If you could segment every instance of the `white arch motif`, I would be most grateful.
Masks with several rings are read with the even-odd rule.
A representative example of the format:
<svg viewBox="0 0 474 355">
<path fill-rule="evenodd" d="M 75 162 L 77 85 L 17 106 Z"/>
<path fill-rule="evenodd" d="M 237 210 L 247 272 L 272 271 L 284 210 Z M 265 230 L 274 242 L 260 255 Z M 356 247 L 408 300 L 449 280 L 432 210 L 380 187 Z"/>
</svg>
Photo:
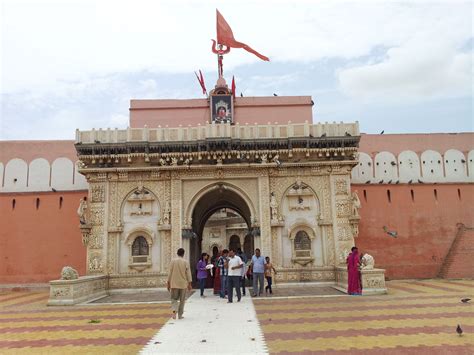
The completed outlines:
<svg viewBox="0 0 474 355">
<path fill-rule="evenodd" d="M 368 181 L 372 182 L 374 178 L 373 169 L 373 163 L 372 158 L 368 154 L 363 152 L 359 152 L 359 156 L 358 157 L 359 163 L 353 168 L 351 173 L 352 179 L 354 183 L 365 183 Z"/>
<path fill-rule="evenodd" d="M 445 173 L 447 182 L 467 182 L 467 168 L 466 159 L 464 155 L 461 151 L 454 149 L 450 149 L 445 152 L 444 157 Z"/>
<path fill-rule="evenodd" d="M 5 167 L 4 179 L 4 183 L 3 192 L 22 192 L 26 191 L 27 187 L 27 183 L 28 167 L 26 162 L 23 159 L 16 158 L 9 160 Z"/>
</svg>

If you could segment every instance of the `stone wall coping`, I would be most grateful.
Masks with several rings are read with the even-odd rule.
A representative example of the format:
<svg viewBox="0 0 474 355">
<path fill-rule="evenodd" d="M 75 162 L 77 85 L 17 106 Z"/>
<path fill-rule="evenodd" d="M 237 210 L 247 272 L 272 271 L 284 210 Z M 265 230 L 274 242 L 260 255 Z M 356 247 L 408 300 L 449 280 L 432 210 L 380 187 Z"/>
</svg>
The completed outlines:
<svg viewBox="0 0 474 355">
<path fill-rule="evenodd" d="M 193 141 L 216 138 L 249 139 L 267 139 L 309 137 L 343 137 L 348 135 L 356 137 L 360 136 L 359 126 L 359 122 L 347 123 L 342 122 L 338 123 L 319 123 L 313 124 L 308 122 L 300 123 L 291 123 L 291 121 L 284 125 L 272 124 L 259 125 L 220 123 L 207 123 L 203 125 L 184 127 L 162 127 L 150 128 L 146 127 L 142 128 L 112 129 L 95 129 L 84 131 L 76 130 L 75 144 L 92 144 L 100 142 L 101 144 L 114 143 L 139 142 L 166 142 Z"/>
<path fill-rule="evenodd" d="M 77 279 L 71 280 L 64 280 L 58 279 L 60 280 L 54 280 L 50 281 L 50 285 L 56 286 L 63 285 L 79 284 L 97 280 L 109 278 L 108 277 L 107 275 L 87 275 L 85 276 L 81 276 Z"/>
</svg>

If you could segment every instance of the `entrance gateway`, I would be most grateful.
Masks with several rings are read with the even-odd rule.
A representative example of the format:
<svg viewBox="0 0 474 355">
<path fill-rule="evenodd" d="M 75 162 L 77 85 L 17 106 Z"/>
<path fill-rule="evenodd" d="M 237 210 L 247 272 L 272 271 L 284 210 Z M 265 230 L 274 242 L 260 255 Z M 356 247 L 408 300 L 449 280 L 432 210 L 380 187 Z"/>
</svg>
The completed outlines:
<svg viewBox="0 0 474 355">
<path fill-rule="evenodd" d="M 76 280 L 52 280 L 49 304 L 71 304 L 103 296 L 112 290 L 165 287 L 170 263 L 178 248 L 183 247 L 193 268 L 202 252 L 212 253 L 239 244 L 249 255 L 254 248 L 260 248 L 263 256 L 269 256 L 277 271 L 276 283 L 317 281 L 332 283 L 343 290 L 347 288 L 346 258 L 358 233 L 360 203 L 356 193 L 351 193 L 350 177 L 352 168 L 358 163 L 357 150 L 360 137 L 358 123 L 312 124 L 312 101 L 310 97 L 235 97 L 235 83 L 230 90 L 223 76 L 222 58 L 235 43 L 230 27 L 217 12 L 218 47 L 212 49 L 218 59 L 218 81 L 206 99 L 180 100 L 131 100 L 130 129 L 76 131 L 75 145 L 79 160 L 78 172 L 85 176 L 89 185 L 89 198 L 81 203 L 80 214 L 82 238 L 87 251 L 87 275 Z M 362 270 L 364 293 L 385 292 L 384 269 Z M 247 50 L 263 59 L 269 60 L 246 45 Z M 206 94 L 204 79 L 200 76 L 199 81 Z M 240 216 L 239 223 L 230 223 L 235 216 Z"/>
<path fill-rule="evenodd" d="M 329 123 L 246 124 L 209 122 L 186 127 L 129 128 L 125 130 L 93 130 L 76 132 L 76 147 L 80 161 L 79 172 L 85 175 L 89 184 L 89 194 L 81 228 L 83 242 L 87 250 L 87 276 L 74 280 L 51 281 L 51 304 L 70 304 L 106 294 L 113 289 L 165 287 L 169 263 L 179 247 L 183 247 L 192 266 L 203 251 L 211 255 L 214 248 L 221 250 L 233 242 L 261 249 L 263 255 L 270 257 L 277 271 L 276 283 L 317 281 L 330 282 L 344 290 L 347 284 L 346 258 L 358 233 L 358 198 L 350 190 L 350 172 L 357 162 L 357 148 L 360 137 L 358 123 Z M 218 238 L 213 238 L 212 218 L 207 229 L 205 224 L 216 211 L 225 214 L 227 210 L 243 217 L 239 229 L 223 231 Z M 364 292 L 385 292 L 384 271 L 379 269 L 362 271 Z M 224 86 L 215 89 L 228 90 Z"/>
</svg>

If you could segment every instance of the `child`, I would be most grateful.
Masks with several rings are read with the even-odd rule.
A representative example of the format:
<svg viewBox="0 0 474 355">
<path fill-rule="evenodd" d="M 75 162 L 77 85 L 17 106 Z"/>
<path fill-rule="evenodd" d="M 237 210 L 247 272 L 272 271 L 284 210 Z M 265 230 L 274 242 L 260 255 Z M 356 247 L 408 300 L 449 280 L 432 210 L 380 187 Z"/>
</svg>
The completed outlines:
<svg viewBox="0 0 474 355">
<path fill-rule="evenodd" d="M 269 291 L 271 295 L 272 293 L 272 269 L 275 274 L 276 274 L 276 271 L 272 264 L 271 262 L 270 264 L 270 259 L 271 258 L 267 257 L 264 259 L 266 260 L 265 269 L 265 277 L 267 281 L 267 285 L 265 288 L 266 295 L 268 292 Z"/>
</svg>

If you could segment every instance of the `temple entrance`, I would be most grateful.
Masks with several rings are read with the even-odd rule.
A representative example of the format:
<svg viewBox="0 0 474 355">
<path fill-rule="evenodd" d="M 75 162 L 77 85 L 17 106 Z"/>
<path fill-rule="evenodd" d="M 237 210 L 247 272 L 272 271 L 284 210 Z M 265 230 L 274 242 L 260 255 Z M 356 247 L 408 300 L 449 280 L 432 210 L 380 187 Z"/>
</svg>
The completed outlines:
<svg viewBox="0 0 474 355">
<path fill-rule="evenodd" d="M 245 200 L 238 192 L 223 184 L 217 184 L 200 198 L 194 207 L 192 217 L 192 229 L 195 234 L 194 238 L 190 239 L 190 261 L 193 272 L 193 279 L 196 279 L 196 265 L 202 253 L 206 253 L 210 255 L 210 262 L 214 262 L 223 249 L 242 249 L 248 256 L 252 255 L 254 242 L 252 233 L 251 214 L 248 204 Z M 212 287 L 210 279 L 208 281 L 208 287 Z"/>
</svg>

